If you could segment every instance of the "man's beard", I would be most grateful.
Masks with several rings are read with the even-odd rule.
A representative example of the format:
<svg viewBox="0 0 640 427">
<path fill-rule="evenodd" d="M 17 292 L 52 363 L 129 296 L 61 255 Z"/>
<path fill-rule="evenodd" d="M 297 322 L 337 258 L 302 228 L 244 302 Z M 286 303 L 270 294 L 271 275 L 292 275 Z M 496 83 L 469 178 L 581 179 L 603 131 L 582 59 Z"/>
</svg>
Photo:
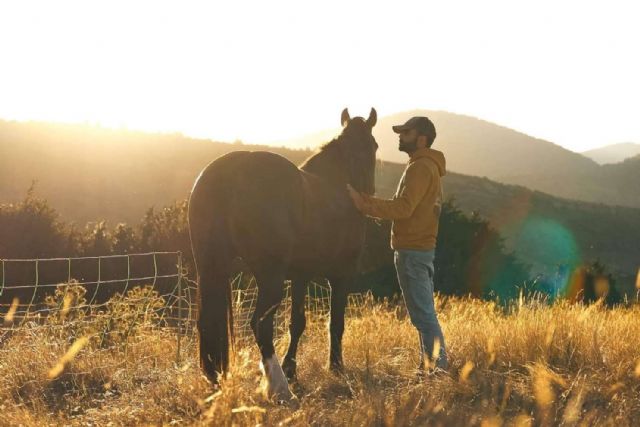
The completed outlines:
<svg viewBox="0 0 640 427">
<path fill-rule="evenodd" d="M 398 150 L 406 153 L 410 154 L 416 151 L 417 149 L 417 137 L 415 140 L 411 141 L 400 141 Z"/>
</svg>

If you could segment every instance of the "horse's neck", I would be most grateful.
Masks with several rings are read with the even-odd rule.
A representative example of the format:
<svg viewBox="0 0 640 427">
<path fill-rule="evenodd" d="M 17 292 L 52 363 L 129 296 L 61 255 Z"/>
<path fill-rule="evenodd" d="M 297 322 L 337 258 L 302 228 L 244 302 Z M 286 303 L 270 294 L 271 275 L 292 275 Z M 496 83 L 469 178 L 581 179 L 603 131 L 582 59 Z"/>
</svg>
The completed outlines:
<svg viewBox="0 0 640 427">
<path fill-rule="evenodd" d="M 331 217 L 353 214 L 353 206 L 346 189 L 347 182 L 346 178 L 347 174 L 340 170 L 343 166 L 338 159 L 334 147 L 328 147 L 307 160 L 300 168 L 303 171 L 307 174 L 306 180 L 311 190 L 309 195 L 314 199 L 312 203 Z"/>
</svg>

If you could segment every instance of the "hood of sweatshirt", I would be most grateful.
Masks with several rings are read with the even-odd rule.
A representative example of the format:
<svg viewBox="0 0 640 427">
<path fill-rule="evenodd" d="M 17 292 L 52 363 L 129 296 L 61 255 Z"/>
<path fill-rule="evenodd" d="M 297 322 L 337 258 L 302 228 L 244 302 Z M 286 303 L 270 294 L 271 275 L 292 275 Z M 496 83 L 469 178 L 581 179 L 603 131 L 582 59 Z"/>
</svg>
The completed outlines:
<svg viewBox="0 0 640 427">
<path fill-rule="evenodd" d="M 446 162 L 443 152 L 429 148 L 422 148 L 417 150 L 411 155 L 410 160 L 412 162 L 422 157 L 426 157 L 435 163 L 438 169 L 440 176 L 444 176 L 446 173 Z"/>
</svg>

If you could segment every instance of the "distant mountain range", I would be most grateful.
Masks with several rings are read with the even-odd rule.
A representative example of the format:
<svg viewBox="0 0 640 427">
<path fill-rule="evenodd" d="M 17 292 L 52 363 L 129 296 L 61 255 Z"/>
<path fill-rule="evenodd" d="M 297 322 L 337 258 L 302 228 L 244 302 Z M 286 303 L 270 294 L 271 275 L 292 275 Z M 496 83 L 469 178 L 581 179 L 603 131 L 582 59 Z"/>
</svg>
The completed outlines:
<svg viewBox="0 0 640 427">
<path fill-rule="evenodd" d="M 592 159 L 599 164 L 609 164 L 618 163 L 630 158 L 640 155 L 640 144 L 628 142 L 629 143 L 624 143 L 614 144 L 586 151 L 581 153 L 585 156 Z"/>
<path fill-rule="evenodd" d="M 485 177 L 503 183 L 520 185 L 564 198 L 623 206 L 640 207 L 640 186 L 632 183 L 640 183 L 640 173 L 639 160 L 628 159 L 631 163 L 602 166 L 584 155 L 570 151 L 551 142 L 535 138 L 505 127 L 472 117 L 441 111 L 413 110 L 380 118 L 373 133 L 380 145 L 379 157 L 388 161 L 405 162 L 407 155 L 397 150 L 398 137 L 391 129 L 392 125 L 405 122 L 409 118 L 416 115 L 425 115 L 431 118 L 436 126 L 438 135 L 433 148 L 441 150 L 446 154 L 448 170 L 464 174 Z M 286 143 L 295 147 L 315 147 L 336 130 L 319 132 Z"/>
<path fill-rule="evenodd" d="M 188 138 L 178 134 L 153 134 L 82 126 L 8 122 L 0 121 L 0 203 L 16 202 L 22 199 L 33 180 L 37 180 L 36 195 L 46 198 L 66 221 L 73 221 L 82 226 L 88 221 L 108 220 L 111 227 L 118 222 L 138 223 L 150 207 L 160 208 L 187 197 L 196 177 L 203 167 L 218 156 L 234 150 L 267 150 L 279 153 L 298 165 L 311 154 L 311 150 L 233 144 Z M 455 198 L 457 205 L 467 213 L 474 211 L 489 219 L 504 237 L 508 249 L 515 250 L 521 259 L 535 266 L 553 269 L 554 262 L 562 262 L 556 251 L 555 234 L 560 234 L 582 260 L 593 260 L 598 258 L 615 271 L 635 275 L 640 257 L 640 209 L 565 200 L 518 186 L 501 184 L 491 180 L 451 172 L 444 178 L 445 196 Z M 547 143 L 541 142 L 542 148 L 531 148 L 533 153 L 547 149 L 558 153 L 559 159 L 548 159 L 575 168 L 593 168 L 621 183 L 620 192 L 639 190 L 628 177 L 640 170 L 640 157 L 614 165 L 599 166 L 590 160 Z M 380 160 L 377 170 L 376 182 L 378 195 L 391 197 L 405 165 Z M 443 127 L 438 142 L 447 153 L 455 171 L 456 159 L 456 140 L 445 131 L 444 121 L 434 118 Z M 496 137 L 491 132 L 501 135 L 521 135 L 478 120 L 477 126 L 486 128 L 485 140 Z M 509 169 L 496 151 L 493 163 L 503 170 Z M 523 136 L 513 144 L 519 151 L 528 137 Z M 385 128 L 393 119 L 382 118 L 380 127 Z M 393 151 L 383 141 L 381 150 Z M 493 161 L 488 158 L 478 158 L 478 163 Z M 515 161 L 513 153 L 507 150 L 505 155 Z M 544 235 L 545 230 L 553 230 L 552 235 Z M 379 142 L 387 137 L 378 135 Z M 533 239 L 527 233 L 535 232 Z M 457 145 L 469 144 L 462 141 Z"/>
</svg>

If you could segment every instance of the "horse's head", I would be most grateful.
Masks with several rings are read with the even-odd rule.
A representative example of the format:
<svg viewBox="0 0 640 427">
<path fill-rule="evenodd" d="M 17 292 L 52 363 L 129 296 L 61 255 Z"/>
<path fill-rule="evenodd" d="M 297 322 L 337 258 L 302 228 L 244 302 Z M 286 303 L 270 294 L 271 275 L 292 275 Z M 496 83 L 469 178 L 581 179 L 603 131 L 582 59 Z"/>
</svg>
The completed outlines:
<svg viewBox="0 0 640 427">
<path fill-rule="evenodd" d="M 377 120 L 377 115 L 376 110 L 372 108 L 369 116 L 366 120 L 361 117 L 350 118 L 347 108 L 342 111 L 341 119 L 343 130 L 339 138 L 341 149 L 343 153 L 347 167 L 349 183 L 357 190 L 371 195 L 375 193 L 375 175 L 376 153 L 378 146 L 372 134 L 372 129 L 375 125 Z"/>
</svg>

